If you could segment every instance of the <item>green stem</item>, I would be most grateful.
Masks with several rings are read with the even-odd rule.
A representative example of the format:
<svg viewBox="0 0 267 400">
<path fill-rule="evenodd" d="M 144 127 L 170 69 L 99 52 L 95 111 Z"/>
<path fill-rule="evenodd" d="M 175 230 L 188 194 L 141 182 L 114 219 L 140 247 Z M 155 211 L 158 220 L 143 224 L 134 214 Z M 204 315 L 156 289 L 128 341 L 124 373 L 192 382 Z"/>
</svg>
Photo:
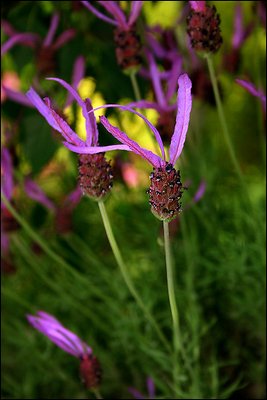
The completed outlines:
<svg viewBox="0 0 267 400">
<path fill-rule="evenodd" d="M 168 351 L 170 351 L 170 347 L 166 339 L 162 333 L 158 325 L 143 302 L 136 290 L 133 284 L 127 269 L 122 258 L 121 254 L 114 236 L 112 229 L 106 210 L 104 203 L 102 201 L 98 202 L 98 203 L 103 222 L 109 242 L 118 265 L 125 282 L 130 292 L 136 301 L 139 306 L 143 311 L 149 321 L 156 331 L 160 339 Z"/>
<path fill-rule="evenodd" d="M 96 389 L 92 389 L 92 391 L 94 394 L 97 400 L 98 399 L 103 399 L 103 398 L 100 393 L 99 390 L 100 389 L 94 388 Z"/>
<path fill-rule="evenodd" d="M 236 157 L 235 152 L 232 145 L 228 128 L 223 108 L 216 77 L 212 58 L 210 54 L 207 54 L 206 57 L 207 62 L 211 80 L 218 112 L 219 117 L 222 128 L 223 134 L 229 151 L 230 157 L 235 168 L 238 176 L 239 178 L 242 182 L 243 184 L 243 176 Z"/>
<path fill-rule="evenodd" d="M 133 88 L 134 93 L 136 100 L 136 101 L 140 101 L 141 100 L 141 96 L 138 84 L 136 77 L 136 73 L 134 70 L 132 73 L 131 71 L 130 77 Z"/>
<path fill-rule="evenodd" d="M 167 221 L 163 221 L 164 237 L 165 251 L 166 265 L 167 279 L 168 293 L 171 312 L 173 324 L 173 335 L 174 357 L 174 386 L 175 388 L 178 376 L 178 358 L 179 350 L 182 350 L 180 333 L 179 320 L 178 308 L 176 303 L 174 281 L 174 276 L 172 258 L 170 242 L 169 231 L 169 224 Z"/>
</svg>

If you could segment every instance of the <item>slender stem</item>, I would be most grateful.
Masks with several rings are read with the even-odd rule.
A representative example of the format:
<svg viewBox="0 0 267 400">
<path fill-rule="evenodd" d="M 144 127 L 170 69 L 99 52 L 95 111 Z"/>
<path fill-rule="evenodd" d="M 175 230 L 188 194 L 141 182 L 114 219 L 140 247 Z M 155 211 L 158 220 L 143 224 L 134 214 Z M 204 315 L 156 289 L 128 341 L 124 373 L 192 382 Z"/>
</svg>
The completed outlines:
<svg viewBox="0 0 267 400">
<path fill-rule="evenodd" d="M 92 391 L 94 394 L 97 400 L 98 399 L 103 399 L 103 398 L 100 393 L 99 390 L 100 389 L 95 388 L 93 389 L 92 390 Z"/>
<path fill-rule="evenodd" d="M 241 181 L 243 182 L 243 176 L 236 157 L 235 152 L 232 145 L 228 128 L 223 108 L 216 77 L 212 58 L 209 53 L 206 56 L 208 67 L 213 88 L 215 98 L 219 117 L 222 128 L 223 133 L 229 152 L 232 162 Z"/>
<path fill-rule="evenodd" d="M 141 96 L 138 84 L 136 77 L 136 73 L 134 70 L 132 73 L 131 71 L 130 77 L 133 88 L 134 94 L 137 101 L 140 101 L 141 100 Z"/>
<path fill-rule="evenodd" d="M 101 201 L 98 203 L 103 222 L 109 242 L 113 252 L 115 258 L 119 267 L 125 282 L 129 290 L 139 306 L 143 311 L 153 327 L 157 332 L 160 339 L 168 351 L 170 351 L 170 347 L 166 339 L 163 334 L 158 325 L 143 302 L 136 290 L 133 284 L 127 269 L 123 260 L 121 254 L 114 236 L 110 222 L 106 210 L 104 203 Z"/>
<path fill-rule="evenodd" d="M 164 237 L 165 251 L 166 265 L 167 279 L 168 293 L 171 312 L 173 323 L 173 335 L 174 357 L 174 385 L 176 388 L 176 384 L 178 375 L 178 354 L 182 347 L 181 342 L 179 322 L 179 317 L 178 310 L 176 302 L 175 293 L 174 280 L 174 276 L 172 258 L 170 242 L 169 231 L 169 224 L 167 221 L 163 221 Z"/>
</svg>

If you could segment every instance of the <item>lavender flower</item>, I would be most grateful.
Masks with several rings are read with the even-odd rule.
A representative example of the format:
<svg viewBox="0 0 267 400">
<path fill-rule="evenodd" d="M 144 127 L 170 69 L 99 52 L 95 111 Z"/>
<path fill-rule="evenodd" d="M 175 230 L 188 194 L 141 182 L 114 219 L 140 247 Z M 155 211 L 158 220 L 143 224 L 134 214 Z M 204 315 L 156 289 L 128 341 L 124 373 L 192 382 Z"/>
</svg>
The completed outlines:
<svg viewBox="0 0 267 400">
<path fill-rule="evenodd" d="M 39 35 L 31 33 L 19 33 L 6 21 L 2 21 L 2 26 L 5 33 L 10 37 L 3 45 L 1 49 L 1 56 L 9 50 L 15 45 L 19 43 L 23 45 L 32 47 L 36 50 L 37 63 L 37 67 L 41 74 L 47 74 L 52 72 L 55 68 L 55 62 L 54 58 L 56 51 L 73 38 L 76 34 L 75 29 L 68 29 L 60 34 L 56 40 L 55 35 L 59 22 L 59 14 L 55 13 L 52 17 L 49 29 L 44 39 Z"/>
<path fill-rule="evenodd" d="M 147 388 L 148 394 L 146 395 L 143 394 L 136 389 L 131 387 L 129 388 L 128 389 L 128 390 L 132 395 L 135 399 L 155 399 L 155 387 L 153 379 L 150 377 L 148 377 L 146 381 Z"/>
<path fill-rule="evenodd" d="M 189 1 L 192 9 L 187 19 L 187 31 L 190 37 L 192 46 L 195 50 L 199 51 L 212 52 L 216 52 L 220 47 L 222 43 L 221 31 L 219 26 L 220 24 L 220 18 L 216 11 L 215 6 L 210 7 L 205 4 L 205 1 Z"/>
<path fill-rule="evenodd" d="M 75 357 L 79 358 L 81 362 L 80 369 L 81 376 L 87 388 L 95 388 L 100 384 L 101 378 L 101 372 L 100 365 L 97 359 L 93 354 L 92 349 L 75 334 L 66 328 L 53 316 L 43 311 L 38 311 L 36 316 L 32 315 L 26 315 L 28 321 L 32 326 L 51 340 L 55 344 L 63 350 Z"/>
<path fill-rule="evenodd" d="M 162 140 L 158 131 L 143 115 L 135 111 L 129 107 L 117 105 L 116 104 L 103 106 L 103 108 L 112 107 L 116 107 L 133 112 L 144 120 L 153 132 L 161 150 L 162 158 L 152 152 L 139 146 L 136 142 L 132 140 L 123 132 L 116 127 L 112 126 L 104 116 L 100 117 L 100 121 L 104 126 L 113 136 L 126 145 L 132 151 L 139 155 L 150 163 L 154 169 L 150 176 L 151 184 L 148 191 L 150 199 L 151 210 L 155 216 L 162 220 L 171 220 L 178 214 L 181 208 L 179 201 L 181 197 L 183 187 L 180 178 L 180 171 L 176 171 L 173 166 L 181 154 L 184 144 L 188 127 L 192 103 L 191 90 L 191 81 L 186 73 L 178 78 L 178 97 L 176 122 L 170 145 L 169 153 L 170 157 L 169 162 L 166 161 L 165 153 Z"/>
<path fill-rule="evenodd" d="M 113 177 L 110 164 L 105 160 L 104 152 L 114 150 L 130 150 L 128 146 L 122 145 L 98 146 L 98 132 L 96 120 L 93 114 L 89 113 L 92 109 L 91 101 L 88 98 L 83 101 L 76 90 L 66 82 L 57 78 L 47 78 L 56 81 L 66 88 L 71 95 L 75 99 L 82 109 L 83 115 L 85 119 L 86 135 L 85 142 L 80 138 L 77 133 L 73 131 L 66 121 L 53 109 L 49 97 L 42 100 L 33 88 L 28 91 L 26 95 L 32 103 L 48 122 L 50 126 L 60 133 L 65 140 L 63 143 L 68 149 L 79 154 L 79 180 L 82 192 L 97 201 L 103 200 L 109 192 L 112 186 L 112 179 Z"/>
<path fill-rule="evenodd" d="M 131 1 L 131 11 L 128 20 L 116 1 L 97 1 L 112 17 L 108 17 L 93 6 L 90 1 L 81 1 L 81 3 L 99 18 L 111 24 L 116 27 L 114 34 L 114 39 L 116 46 L 116 55 L 118 64 L 123 70 L 128 71 L 138 68 L 141 62 L 141 45 L 140 38 L 136 31 L 135 23 L 141 11 L 143 1 Z"/>
</svg>

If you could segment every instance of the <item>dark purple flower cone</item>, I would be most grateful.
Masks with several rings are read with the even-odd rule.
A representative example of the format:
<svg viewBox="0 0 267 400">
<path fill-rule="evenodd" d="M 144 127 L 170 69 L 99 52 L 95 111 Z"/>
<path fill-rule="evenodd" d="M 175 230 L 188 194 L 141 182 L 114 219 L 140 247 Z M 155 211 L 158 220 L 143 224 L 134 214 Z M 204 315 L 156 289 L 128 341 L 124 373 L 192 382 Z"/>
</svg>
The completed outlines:
<svg viewBox="0 0 267 400">
<path fill-rule="evenodd" d="M 170 163 L 167 163 L 165 168 L 154 168 L 153 172 L 150 174 L 151 184 L 148 190 L 149 196 L 149 202 L 151 206 L 151 210 L 154 215 L 161 220 L 166 220 L 170 221 L 178 215 L 181 210 L 181 205 L 179 201 L 182 195 L 182 191 L 183 187 L 180 178 L 180 171 L 176 171 Z"/>
<path fill-rule="evenodd" d="M 97 201 L 103 200 L 107 195 L 110 191 L 112 184 L 113 175 L 110 163 L 106 161 L 104 153 L 100 153 L 96 154 L 79 154 L 79 164 L 78 168 L 79 172 L 79 181 L 81 189 L 84 194 Z"/>
<path fill-rule="evenodd" d="M 96 388 L 100 385 L 102 376 L 102 372 L 100 364 L 97 358 L 91 354 L 89 355 L 83 355 L 81 359 L 80 368 L 80 374 L 82 381 L 87 389 L 92 389 Z"/>
<path fill-rule="evenodd" d="M 117 27 L 114 32 L 114 39 L 116 46 L 116 54 L 118 65 L 124 70 L 132 68 L 137 68 L 141 65 L 142 59 L 141 54 L 142 44 L 141 46 L 140 36 L 136 33 L 136 29 L 134 25 L 127 30 Z"/>
<path fill-rule="evenodd" d="M 198 51 L 215 52 L 219 49 L 223 41 L 221 36 L 220 23 L 220 18 L 216 11 L 215 6 L 210 7 L 206 5 L 205 11 L 199 12 L 192 10 L 187 18 L 187 31 L 189 35 L 191 40 L 191 44 L 194 49 Z"/>
</svg>

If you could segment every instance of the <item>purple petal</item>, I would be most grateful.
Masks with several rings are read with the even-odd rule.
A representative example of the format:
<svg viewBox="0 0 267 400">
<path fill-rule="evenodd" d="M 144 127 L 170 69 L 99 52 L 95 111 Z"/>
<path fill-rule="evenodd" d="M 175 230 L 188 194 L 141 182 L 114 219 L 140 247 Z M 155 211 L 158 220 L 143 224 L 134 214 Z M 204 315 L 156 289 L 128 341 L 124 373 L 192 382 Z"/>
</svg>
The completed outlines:
<svg viewBox="0 0 267 400">
<path fill-rule="evenodd" d="M 122 106 L 118 104 L 109 104 L 102 106 L 98 107 L 93 110 L 94 111 L 104 108 L 118 108 L 124 110 L 129 111 L 137 115 L 144 120 L 146 124 L 147 124 L 154 134 L 155 136 L 161 151 L 163 160 L 165 161 L 165 153 L 163 143 L 160 135 L 157 129 L 153 126 L 149 120 L 140 113 L 127 106 Z"/>
<path fill-rule="evenodd" d="M 28 99 L 25 94 L 17 91 L 14 91 L 10 89 L 4 85 L 2 85 L 2 89 L 3 89 L 8 99 L 9 99 L 19 104 L 21 104 L 33 108 L 31 107 L 35 107 L 33 105 Z"/>
<path fill-rule="evenodd" d="M 84 354 L 92 354 L 92 349 L 85 343 L 75 334 L 69 330 L 64 327 L 59 321 L 49 314 L 41 311 L 36 314 L 39 316 L 26 315 L 29 322 L 34 328 L 38 330 L 50 339 L 54 343 L 60 348 L 76 357 L 79 357 Z"/>
<path fill-rule="evenodd" d="M 203 180 L 202 180 L 193 198 L 193 202 L 196 203 L 202 198 L 206 190 L 206 186 L 207 186 L 205 181 Z"/>
<path fill-rule="evenodd" d="M 63 34 L 59 35 L 55 42 L 54 41 L 53 48 L 56 50 L 63 46 L 65 44 L 72 39 L 73 39 L 76 34 L 76 30 L 71 28 L 67 30 L 61 33 Z"/>
<path fill-rule="evenodd" d="M 235 8 L 234 25 L 234 33 L 232 39 L 232 46 L 237 49 L 241 46 L 243 39 L 244 34 L 243 23 L 243 17 L 242 6 L 239 4 L 237 4 Z"/>
<path fill-rule="evenodd" d="M 70 193 L 66 198 L 63 205 L 65 207 L 71 207 L 71 209 L 75 207 L 80 201 L 83 195 L 81 189 L 79 185 L 75 188 L 75 190 Z"/>
<path fill-rule="evenodd" d="M 98 1 L 98 3 L 102 5 L 111 15 L 115 17 L 116 21 L 117 21 L 119 26 L 125 29 L 127 29 L 127 24 L 125 16 L 121 9 L 116 2 L 117 1 Z"/>
<path fill-rule="evenodd" d="M 106 16 L 102 13 L 100 12 L 95 8 L 87 1 L 81 1 L 81 3 L 95 15 L 99 18 L 111 24 L 116 26 L 118 25 L 117 21 Z"/>
<path fill-rule="evenodd" d="M 34 46 L 39 38 L 38 37 L 36 34 L 24 33 L 18 33 L 6 41 L 1 47 L 1 56 L 2 56 L 15 45 L 19 43 L 23 44 L 27 46 Z"/>
<path fill-rule="evenodd" d="M 24 184 L 25 191 L 30 198 L 38 202 L 44 206 L 45 207 L 53 211 L 55 211 L 56 208 L 52 201 L 47 197 L 39 186 L 33 181 L 29 178 L 26 178 Z"/>
<path fill-rule="evenodd" d="M 32 103 L 43 116 L 52 128 L 56 130 L 61 133 L 64 138 L 71 143 L 81 146 L 84 146 L 85 144 L 63 119 L 50 107 L 50 101 L 47 97 L 44 102 L 34 89 L 30 88 L 26 95 Z"/>
<path fill-rule="evenodd" d="M 150 377 L 148 377 L 146 382 L 147 384 L 148 392 L 150 399 L 154 399 L 155 397 L 155 387 L 153 379 Z"/>
<path fill-rule="evenodd" d="M 92 144 L 93 146 L 97 146 L 98 142 L 98 137 L 99 137 L 97 125 L 95 116 L 93 112 L 91 113 L 90 111 L 94 110 L 93 109 L 91 102 L 89 98 L 85 98 L 86 114 L 87 114 L 86 119 L 88 116 L 89 122 L 90 135 L 87 135 L 86 144 L 90 146 Z"/>
<path fill-rule="evenodd" d="M 153 87 L 158 104 L 162 107 L 165 107 L 167 103 L 166 100 L 162 87 L 161 83 L 158 69 L 154 58 L 150 52 L 147 52 L 147 56 L 149 64 L 150 74 L 151 79 L 152 81 Z"/>
<path fill-rule="evenodd" d="M 190 4 L 192 9 L 196 12 L 205 12 L 206 7 L 205 3 L 207 2 L 204 1 L 189 1 Z"/>
<path fill-rule="evenodd" d="M 2 28 L 4 33 L 10 37 L 16 35 L 18 33 L 9 22 L 5 20 L 1 20 L 1 28 Z"/>
<path fill-rule="evenodd" d="M 7 199 L 8 200 L 10 200 L 12 196 L 13 186 L 14 188 L 13 175 L 13 165 L 11 156 L 7 148 L 3 147 L 2 146 L 1 155 L 1 190 Z"/>
<path fill-rule="evenodd" d="M 10 242 L 9 235 L 2 230 L 2 223 L 1 225 L 1 252 L 3 252 L 3 255 L 7 254 L 9 252 Z"/>
<path fill-rule="evenodd" d="M 123 132 L 110 124 L 106 117 L 102 116 L 101 115 L 100 120 L 100 121 L 109 132 L 117 139 L 128 146 L 131 150 L 145 159 L 154 166 L 156 167 L 160 167 L 161 165 L 161 158 L 150 151 L 143 148 L 139 146 L 136 142 L 132 140 Z"/>
<path fill-rule="evenodd" d="M 238 79 L 236 79 L 236 82 L 254 96 L 257 97 L 258 97 L 264 102 L 266 102 L 266 97 L 261 90 L 258 90 L 255 86 L 255 85 L 250 82 L 244 80 Z"/>
<path fill-rule="evenodd" d="M 94 131 L 95 129 L 97 130 L 96 126 L 97 125 L 92 123 L 93 119 L 94 119 L 94 115 L 90 118 L 89 119 L 88 111 L 87 107 L 90 107 L 90 103 L 88 103 L 89 99 L 88 98 L 86 104 L 81 98 L 76 90 L 72 88 L 72 86 L 68 84 L 68 83 L 61 79 L 55 78 L 47 78 L 48 80 L 52 80 L 57 82 L 59 83 L 70 92 L 75 99 L 81 107 L 82 109 L 82 113 L 85 119 L 86 131 L 87 136 L 86 137 L 86 144 L 90 146 L 91 144 L 92 146 L 93 132 L 96 134 Z"/>
<path fill-rule="evenodd" d="M 43 46 L 49 46 L 51 45 L 55 35 L 55 33 L 57 29 L 59 22 L 59 14 L 57 13 L 55 13 L 52 18 L 51 21 L 49 29 L 47 34 L 43 42 Z"/>
<path fill-rule="evenodd" d="M 178 56 L 177 57 L 176 59 L 173 63 L 171 72 L 169 77 L 167 81 L 167 89 L 166 98 L 168 102 L 172 97 L 176 91 L 177 85 L 177 76 L 178 78 L 181 74 L 182 70 L 182 57 Z"/>
<path fill-rule="evenodd" d="M 71 86 L 75 89 L 77 90 L 77 88 L 82 78 L 83 79 L 85 75 L 85 59 L 83 56 L 79 56 L 76 60 L 74 64 L 72 78 Z M 74 98 L 72 94 L 68 92 L 68 96 L 65 105 L 65 107 L 67 107 L 72 103 Z"/>
<path fill-rule="evenodd" d="M 70 150 L 76 153 L 81 154 L 93 154 L 110 151 L 117 150 L 122 150 L 131 151 L 131 150 L 128 146 L 124 145 L 118 145 L 98 146 L 81 146 L 81 147 L 74 145 L 72 145 L 67 142 L 63 142 L 64 145 Z"/>
<path fill-rule="evenodd" d="M 137 19 L 141 11 L 141 9 L 143 5 L 143 1 L 132 1 L 131 4 L 131 10 L 129 18 L 128 23 L 129 26 L 133 25 Z"/>
<path fill-rule="evenodd" d="M 162 109 L 157 103 L 144 100 L 139 100 L 141 101 L 132 102 L 127 104 L 127 106 L 131 107 L 149 109 L 156 109 L 159 113 Z"/>
<path fill-rule="evenodd" d="M 136 389 L 131 387 L 129 387 L 128 390 L 131 395 L 132 393 L 132 396 L 136 399 L 140 400 L 145 399 L 145 396 L 140 392 Z"/>
<path fill-rule="evenodd" d="M 173 135 L 171 141 L 169 153 L 170 157 L 170 162 L 174 165 L 181 153 L 183 148 L 188 128 L 191 109 L 192 105 L 192 101 L 191 90 L 192 84 L 190 79 L 187 74 L 184 74 L 179 77 L 178 82 L 179 89 L 178 90 L 177 111 L 176 122 Z"/>
</svg>

